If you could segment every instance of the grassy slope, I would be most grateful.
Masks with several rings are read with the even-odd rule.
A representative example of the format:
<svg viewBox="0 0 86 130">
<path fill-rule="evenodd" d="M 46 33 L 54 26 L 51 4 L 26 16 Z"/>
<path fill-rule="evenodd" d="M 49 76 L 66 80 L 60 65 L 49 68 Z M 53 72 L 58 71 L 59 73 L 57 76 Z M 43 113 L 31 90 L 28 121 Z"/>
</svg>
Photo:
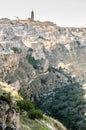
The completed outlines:
<svg viewBox="0 0 86 130">
<path fill-rule="evenodd" d="M 52 118 L 46 116 L 45 115 L 43 120 L 32 120 L 25 118 L 27 117 L 22 116 L 20 117 L 21 125 L 20 130 L 67 130 L 59 121 L 55 120 Z"/>
</svg>

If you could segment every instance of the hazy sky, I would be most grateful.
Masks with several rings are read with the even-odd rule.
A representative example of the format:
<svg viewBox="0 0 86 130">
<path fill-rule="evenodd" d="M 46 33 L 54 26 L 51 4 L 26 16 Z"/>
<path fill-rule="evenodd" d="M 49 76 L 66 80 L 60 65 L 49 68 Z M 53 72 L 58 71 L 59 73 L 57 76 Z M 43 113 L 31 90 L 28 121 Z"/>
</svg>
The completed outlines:
<svg viewBox="0 0 86 130">
<path fill-rule="evenodd" d="M 34 10 L 35 14 L 35 18 L 36 20 L 45 21 L 51 21 L 55 23 L 60 26 L 85 26 L 86 28 L 86 0 L 0 0 L 0 18 L 8 17 L 9 18 L 14 19 L 16 15 L 17 16 L 20 18 L 26 18 L 30 17 L 30 13 L 32 9 Z"/>
</svg>

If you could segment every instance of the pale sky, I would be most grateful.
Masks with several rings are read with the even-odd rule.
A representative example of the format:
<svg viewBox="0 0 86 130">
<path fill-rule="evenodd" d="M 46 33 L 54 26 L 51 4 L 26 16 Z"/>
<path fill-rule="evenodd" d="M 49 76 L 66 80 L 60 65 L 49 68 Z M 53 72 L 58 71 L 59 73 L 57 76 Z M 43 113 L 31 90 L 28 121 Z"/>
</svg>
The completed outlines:
<svg viewBox="0 0 86 130">
<path fill-rule="evenodd" d="M 30 14 L 31 10 L 34 10 L 35 16 L 35 20 L 46 21 L 50 21 L 55 23 L 59 26 L 78 26 L 82 27 L 85 26 L 86 28 L 86 0 L 0 0 L 0 18 L 5 18 L 5 17 L 13 19 L 15 19 L 15 16 L 17 16 L 21 19 L 26 19 L 30 17 Z"/>
</svg>

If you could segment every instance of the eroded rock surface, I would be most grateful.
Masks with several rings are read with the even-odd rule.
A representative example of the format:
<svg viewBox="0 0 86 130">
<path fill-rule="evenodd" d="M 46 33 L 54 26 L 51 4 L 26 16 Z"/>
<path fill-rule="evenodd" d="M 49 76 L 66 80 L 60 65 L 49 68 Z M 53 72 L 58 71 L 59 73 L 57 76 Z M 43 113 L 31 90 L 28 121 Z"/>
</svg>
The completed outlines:
<svg viewBox="0 0 86 130">
<path fill-rule="evenodd" d="M 75 81 L 80 82 L 85 82 L 86 80 L 86 59 L 85 61 L 86 55 L 86 28 L 69 28 L 56 26 L 54 23 L 48 22 L 44 22 L 25 20 L 16 20 L 4 19 L 0 19 L 0 80 L 8 83 L 9 84 L 15 84 L 17 81 L 17 90 L 22 87 L 21 92 L 22 93 L 27 91 L 27 95 L 31 94 L 35 89 L 37 94 L 41 92 L 45 90 L 43 89 L 49 88 L 53 89 L 53 88 L 58 86 L 59 87 L 66 84 L 70 84 L 70 83 Z M 51 73 L 51 68 L 53 68 Z M 46 79 L 48 81 L 43 81 Z"/>
</svg>

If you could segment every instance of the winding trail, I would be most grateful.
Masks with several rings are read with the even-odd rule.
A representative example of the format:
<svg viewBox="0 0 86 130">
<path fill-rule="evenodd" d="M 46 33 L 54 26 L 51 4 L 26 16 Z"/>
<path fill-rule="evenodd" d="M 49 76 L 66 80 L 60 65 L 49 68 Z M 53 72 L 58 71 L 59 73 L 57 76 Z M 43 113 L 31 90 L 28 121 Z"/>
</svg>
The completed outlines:
<svg viewBox="0 0 86 130">
<path fill-rule="evenodd" d="M 30 85 L 34 80 L 40 76 L 45 75 L 46 75 L 50 72 L 48 71 L 46 72 L 44 72 L 34 76 L 29 82 L 28 85 Z"/>
</svg>

